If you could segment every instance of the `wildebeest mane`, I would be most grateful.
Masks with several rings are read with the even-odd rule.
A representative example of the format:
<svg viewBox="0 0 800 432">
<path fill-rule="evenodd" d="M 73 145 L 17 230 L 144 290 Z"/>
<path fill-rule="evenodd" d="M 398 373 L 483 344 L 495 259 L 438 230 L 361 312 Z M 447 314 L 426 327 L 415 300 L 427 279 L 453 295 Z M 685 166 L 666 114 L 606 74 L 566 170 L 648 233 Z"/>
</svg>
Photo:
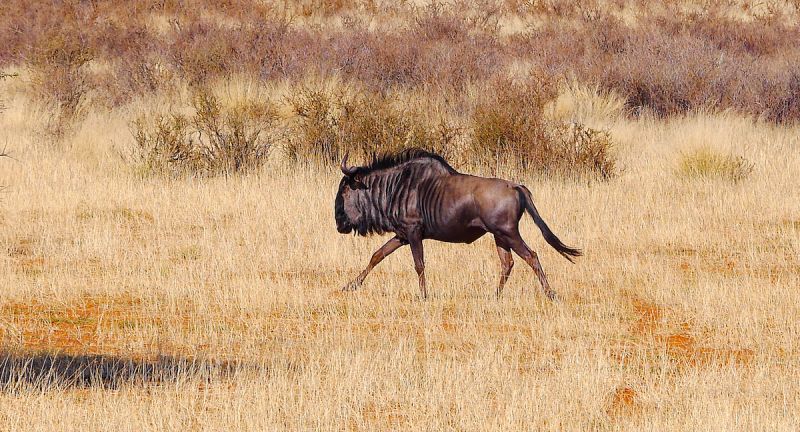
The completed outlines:
<svg viewBox="0 0 800 432">
<path fill-rule="evenodd" d="M 418 159 L 429 158 L 438 162 L 442 165 L 451 173 L 458 173 L 441 155 L 418 148 L 410 148 L 393 153 L 391 152 L 380 154 L 374 154 L 372 158 L 372 162 L 365 166 L 357 167 L 357 175 L 367 175 L 373 172 L 391 168 L 406 162 Z"/>
</svg>

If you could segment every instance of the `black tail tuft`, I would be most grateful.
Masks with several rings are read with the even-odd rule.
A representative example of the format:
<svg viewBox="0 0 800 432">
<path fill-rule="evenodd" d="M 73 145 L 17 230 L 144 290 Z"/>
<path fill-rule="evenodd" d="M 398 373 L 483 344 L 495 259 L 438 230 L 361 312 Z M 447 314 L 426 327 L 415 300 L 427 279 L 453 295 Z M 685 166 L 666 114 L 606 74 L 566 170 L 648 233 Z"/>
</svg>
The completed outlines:
<svg viewBox="0 0 800 432">
<path fill-rule="evenodd" d="M 580 249 L 570 247 L 566 245 L 562 242 L 548 229 L 546 233 L 541 225 L 540 228 L 546 241 L 563 256 L 568 260 L 573 263 L 574 263 L 573 257 L 578 257 L 584 255 Z"/>
<path fill-rule="evenodd" d="M 526 209 L 533 219 L 536 224 L 539 228 L 546 242 L 568 260 L 574 264 L 574 258 L 583 255 L 580 249 L 570 247 L 564 244 L 549 228 L 539 214 L 533 203 L 530 191 L 523 185 L 517 186 Z"/>
</svg>

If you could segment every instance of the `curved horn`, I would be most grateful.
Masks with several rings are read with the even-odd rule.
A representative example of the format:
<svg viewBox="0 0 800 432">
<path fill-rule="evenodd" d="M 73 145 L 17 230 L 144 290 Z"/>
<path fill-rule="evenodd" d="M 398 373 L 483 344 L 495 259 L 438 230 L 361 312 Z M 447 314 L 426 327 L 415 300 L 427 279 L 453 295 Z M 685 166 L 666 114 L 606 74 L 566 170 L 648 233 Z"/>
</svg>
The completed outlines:
<svg viewBox="0 0 800 432">
<path fill-rule="evenodd" d="M 347 161 L 349 156 L 349 152 L 345 153 L 345 154 L 341 163 L 341 169 L 344 175 L 350 177 L 348 176 L 352 176 L 356 173 L 357 169 L 356 167 L 348 167 L 347 165 Z"/>
</svg>

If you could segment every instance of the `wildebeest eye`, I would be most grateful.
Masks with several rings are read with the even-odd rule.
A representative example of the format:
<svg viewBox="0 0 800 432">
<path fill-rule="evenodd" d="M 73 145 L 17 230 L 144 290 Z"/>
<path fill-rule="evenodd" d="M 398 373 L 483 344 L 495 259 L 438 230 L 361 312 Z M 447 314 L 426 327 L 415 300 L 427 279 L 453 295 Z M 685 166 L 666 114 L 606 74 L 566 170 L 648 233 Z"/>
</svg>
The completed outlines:
<svg viewBox="0 0 800 432">
<path fill-rule="evenodd" d="M 365 184 L 361 181 L 357 179 L 352 179 L 350 186 L 352 189 L 357 190 L 363 190 L 368 188 L 366 184 Z"/>
</svg>

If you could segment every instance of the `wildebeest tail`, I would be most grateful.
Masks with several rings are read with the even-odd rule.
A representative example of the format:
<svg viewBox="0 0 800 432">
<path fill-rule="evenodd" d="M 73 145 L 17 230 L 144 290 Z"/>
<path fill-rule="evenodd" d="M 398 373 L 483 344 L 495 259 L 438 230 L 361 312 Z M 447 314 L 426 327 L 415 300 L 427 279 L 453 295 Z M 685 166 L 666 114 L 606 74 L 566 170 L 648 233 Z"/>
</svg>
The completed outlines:
<svg viewBox="0 0 800 432">
<path fill-rule="evenodd" d="M 553 233 L 541 217 L 534 204 L 530 191 L 523 185 L 516 186 L 524 204 L 525 208 L 541 231 L 543 236 L 546 241 L 550 245 L 563 256 L 571 262 L 574 262 L 573 257 L 582 256 L 582 252 L 578 249 L 567 246 Z"/>
</svg>

